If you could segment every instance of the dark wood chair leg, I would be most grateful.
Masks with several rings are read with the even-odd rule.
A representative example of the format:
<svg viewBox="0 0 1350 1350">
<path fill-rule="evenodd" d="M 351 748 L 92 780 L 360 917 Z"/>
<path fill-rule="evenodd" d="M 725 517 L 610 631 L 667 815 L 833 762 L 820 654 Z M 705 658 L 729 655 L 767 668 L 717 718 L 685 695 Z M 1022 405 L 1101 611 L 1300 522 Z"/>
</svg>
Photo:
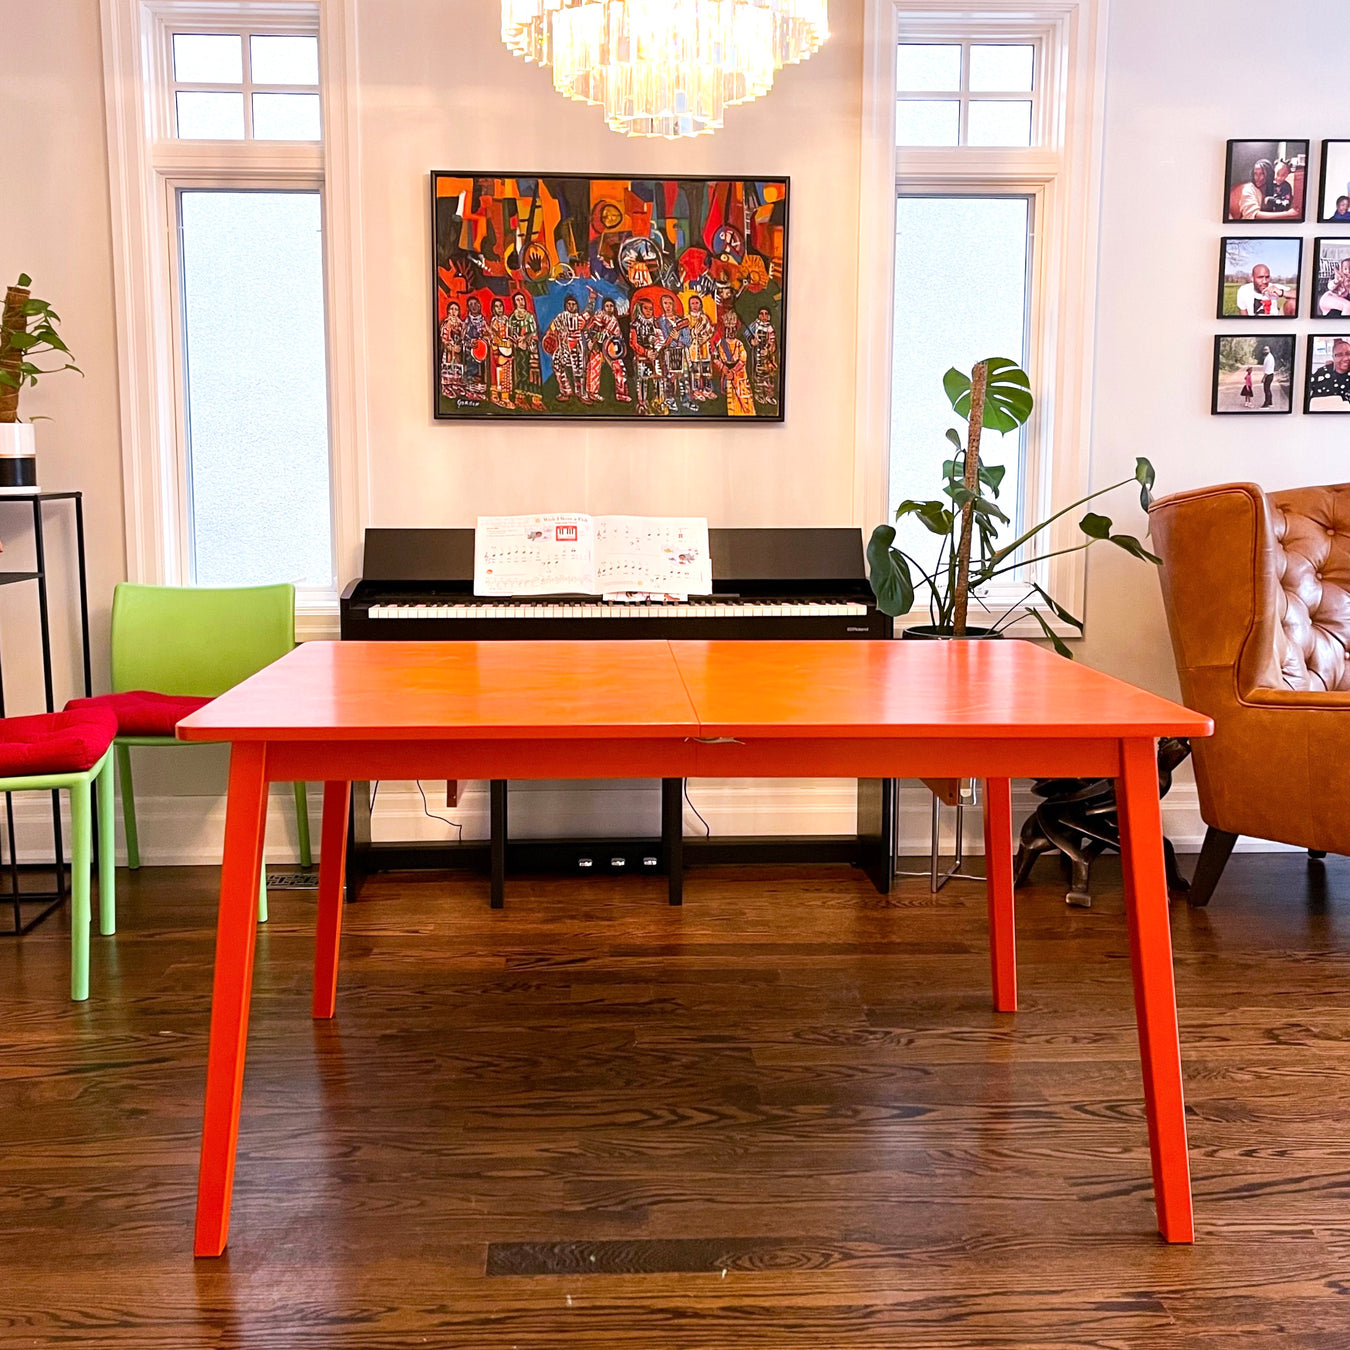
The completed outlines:
<svg viewBox="0 0 1350 1350">
<path fill-rule="evenodd" d="M 1223 831 L 1211 826 L 1207 831 L 1189 890 L 1186 897 L 1189 904 L 1195 908 L 1207 905 L 1239 836 Z"/>
<path fill-rule="evenodd" d="M 1324 851 L 1312 849 L 1307 849 L 1307 855 L 1309 860 L 1316 861 L 1324 860 L 1328 854 Z"/>
<path fill-rule="evenodd" d="M 1169 895 L 1184 894 L 1190 889 L 1190 883 L 1180 872 L 1175 849 L 1170 840 L 1164 837 L 1164 848 L 1165 866 Z"/>
</svg>

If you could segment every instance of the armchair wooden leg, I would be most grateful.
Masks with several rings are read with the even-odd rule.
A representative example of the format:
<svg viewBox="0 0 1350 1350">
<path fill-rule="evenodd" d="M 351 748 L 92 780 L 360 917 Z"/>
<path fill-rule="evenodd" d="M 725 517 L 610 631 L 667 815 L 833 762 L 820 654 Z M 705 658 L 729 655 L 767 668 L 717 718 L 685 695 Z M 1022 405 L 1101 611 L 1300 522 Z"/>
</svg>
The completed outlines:
<svg viewBox="0 0 1350 1350">
<path fill-rule="evenodd" d="M 1310 861 L 1317 861 L 1324 860 L 1327 855 L 1326 851 L 1311 849 L 1307 849 L 1307 855 Z"/>
<path fill-rule="evenodd" d="M 1188 903 L 1195 908 L 1207 905 L 1218 882 L 1239 836 L 1210 826 L 1207 830 L 1190 888 L 1186 895 Z"/>
</svg>

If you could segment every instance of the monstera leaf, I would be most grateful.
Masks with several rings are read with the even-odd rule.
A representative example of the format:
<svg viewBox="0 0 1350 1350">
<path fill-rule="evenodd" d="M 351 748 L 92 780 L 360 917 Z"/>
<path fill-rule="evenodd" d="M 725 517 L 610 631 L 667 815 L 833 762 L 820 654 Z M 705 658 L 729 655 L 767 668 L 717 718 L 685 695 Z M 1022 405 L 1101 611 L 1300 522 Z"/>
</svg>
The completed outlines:
<svg viewBox="0 0 1350 1350">
<path fill-rule="evenodd" d="M 866 550 L 869 569 L 869 578 L 881 612 L 893 617 L 907 614 L 913 607 L 915 592 L 908 564 L 904 557 L 892 547 L 896 537 L 896 530 L 890 525 L 879 525 L 874 529 Z"/>
<path fill-rule="evenodd" d="M 982 362 L 988 369 L 988 384 L 982 423 L 983 427 L 1003 433 L 1014 430 L 1028 422 L 1034 406 L 1028 375 L 1011 359 L 993 357 Z M 969 419 L 971 399 L 971 377 L 953 367 L 944 375 L 943 386 L 954 410 L 961 417 Z"/>
</svg>

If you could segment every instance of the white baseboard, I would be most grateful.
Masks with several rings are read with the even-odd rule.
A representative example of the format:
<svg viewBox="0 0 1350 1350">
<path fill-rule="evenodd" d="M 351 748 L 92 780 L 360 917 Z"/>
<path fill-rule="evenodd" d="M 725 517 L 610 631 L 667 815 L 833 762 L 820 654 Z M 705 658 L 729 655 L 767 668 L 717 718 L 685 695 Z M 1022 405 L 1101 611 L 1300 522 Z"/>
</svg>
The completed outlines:
<svg viewBox="0 0 1350 1350">
<path fill-rule="evenodd" d="M 849 834 L 856 829 L 856 794 L 853 780 L 689 780 L 689 798 L 714 835 Z M 653 837 L 660 832 L 660 784 L 613 781 L 581 785 L 546 782 L 512 784 L 510 824 L 512 837 Z M 217 865 L 220 861 L 225 815 L 224 796 L 138 797 L 137 811 L 142 861 L 147 865 Z M 486 783 L 469 784 L 454 809 L 446 807 L 444 782 L 424 782 L 428 808 L 443 820 L 428 817 L 414 782 L 384 782 L 377 791 L 373 833 L 377 840 L 432 841 L 460 837 L 447 820 L 461 825 L 464 839 L 485 839 L 489 833 Z M 51 817 L 47 794 L 27 793 L 14 795 L 17 850 L 21 861 L 40 861 L 51 856 Z M 1205 832 L 1193 783 L 1176 783 L 1163 804 L 1164 830 L 1180 853 L 1197 853 Z M 904 856 L 928 854 L 932 798 L 920 784 L 905 781 L 899 791 L 898 852 Z M 266 853 L 269 863 L 295 863 L 298 854 L 290 785 L 274 787 L 269 804 Z M 967 854 L 983 852 L 978 812 L 969 812 L 965 836 Z M 1037 801 L 1024 785 L 1013 792 L 1014 819 L 1019 825 Z M 311 837 L 318 852 L 320 792 L 315 784 L 310 789 Z M 1299 851 L 1285 845 L 1244 838 L 1236 845 L 1240 851 Z M 951 848 L 954 810 L 942 809 L 943 849 Z M 686 834 L 701 834 L 704 827 L 687 806 L 685 813 Z M 126 860 L 119 809 L 117 827 L 119 863 Z"/>
</svg>

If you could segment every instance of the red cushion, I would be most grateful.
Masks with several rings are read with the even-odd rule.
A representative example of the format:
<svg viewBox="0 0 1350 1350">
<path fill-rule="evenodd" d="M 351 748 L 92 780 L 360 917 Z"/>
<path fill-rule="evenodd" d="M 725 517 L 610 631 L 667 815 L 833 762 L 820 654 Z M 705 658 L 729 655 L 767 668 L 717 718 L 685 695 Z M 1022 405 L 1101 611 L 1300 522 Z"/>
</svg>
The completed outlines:
<svg viewBox="0 0 1350 1350">
<path fill-rule="evenodd" d="M 116 717 L 109 711 L 95 707 L 48 714 L 0 719 L 0 777 L 84 772 L 95 765 L 108 749 L 117 731 Z"/>
<path fill-rule="evenodd" d="M 173 737 L 177 722 L 213 700 L 206 697 L 169 695 L 148 691 L 129 691 L 103 695 L 88 699 L 74 699 L 67 703 L 66 710 L 101 709 L 113 712 L 117 723 L 117 736 L 132 736 Z"/>
</svg>

